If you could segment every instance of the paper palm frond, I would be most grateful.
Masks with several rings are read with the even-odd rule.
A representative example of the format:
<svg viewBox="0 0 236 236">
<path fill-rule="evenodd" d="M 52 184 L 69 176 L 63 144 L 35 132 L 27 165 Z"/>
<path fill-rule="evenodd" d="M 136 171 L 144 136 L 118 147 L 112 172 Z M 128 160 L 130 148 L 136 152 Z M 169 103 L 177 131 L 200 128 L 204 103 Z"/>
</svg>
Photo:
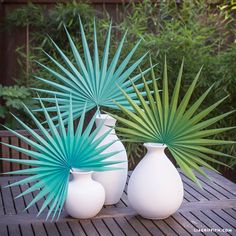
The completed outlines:
<svg viewBox="0 0 236 236">
<path fill-rule="evenodd" d="M 101 153 L 115 142 L 99 146 L 104 138 L 108 135 L 109 131 L 98 138 L 95 138 L 102 126 L 102 124 L 93 131 L 92 130 L 96 115 L 95 114 L 83 132 L 83 127 L 85 116 L 86 108 L 85 106 L 76 130 L 73 122 L 72 101 L 69 99 L 69 117 L 67 129 L 63 123 L 60 109 L 56 99 L 57 117 L 57 124 L 56 127 L 40 99 L 41 106 L 44 113 L 48 128 L 44 127 L 29 109 L 25 106 L 28 113 L 40 132 L 40 135 L 16 117 L 15 118 L 21 125 L 35 140 L 34 141 L 9 128 L 5 127 L 23 141 L 35 150 L 30 150 L 4 143 L 3 144 L 15 150 L 32 157 L 32 160 L 6 158 L 2 158 L 3 160 L 31 166 L 34 168 L 25 169 L 9 172 L 11 174 L 31 174 L 33 175 L 9 185 L 7 187 L 30 183 L 34 183 L 31 187 L 26 190 L 17 197 L 23 196 L 40 188 L 42 189 L 26 208 L 27 209 L 41 199 L 46 198 L 38 214 L 39 215 L 50 204 L 50 209 L 47 215 L 47 219 L 52 213 L 53 220 L 58 212 L 58 218 L 61 212 L 67 193 L 70 171 L 73 167 L 84 171 L 98 171 L 115 170 L 109 166 L 120 162 L 116 161 L 110 161 L 106 159 L 119 152 Z"/>
<path fill-rule="evenodd" d="M 45 53 L 56 66 L 61 73 L 57 72 L 53 69 L 43 64 L 39 63 L 44 69 L 60 83 L 55 82 L 39 77 L 35 77 L 55 89 L 54 90 L 36 89 L 34 90 L 48 94 L 50 98 L 42 98 L 43 101 L 51 102 L 55 104 L 55 100 L 54 95 L 56 95 L 62 111 L 64 111 L 62 115 L 63 119 L 67 119 L 68 115 L 69 98 L 71 93 L 74 102 L 73 107 L 74 119 L 80 116 L 83 110 L 85 102 L 87 104 L 86 110 L 87 111 L 95 107 L 106 107 L 115 109 L 119 108 L 113 102 L 114 99 L 122 105 L 128 108 L 130 108 L 129 104 L 117 86 L 121 87 L 131 98 L 135 99 L 136 95 L 131 84 L 141 78 L 141 73 L 131 78 L 131 81 L 127 80 L 135 69 L 140 65 L 147 53 L 140 58 L 133 64 L 127 67 L 132 57 L 139 45 L 141 40 L 132 49 L 119 65 L 120 56 L 126 36 L 126 32 L 124 35 L 110 63 L 108 62 L 109 58 L 109 50 L 110 46 L 112 25 L 110 24 L 105 44 L 102 60 L 99 59 L 96 28 L 96 24 L 94 20 L 94 45 L 93 58 L 90 52 L 82 24 L 80 19 L 80 25 L 83 50 L 85 60 L 83 60 L 72 39 L 66 28 L 65 29 L 74 58 L 75 66 L 56 44 L 53 40 L 51 40 L 56 49 L 64 62 L 65 66 L 61 64 L 45 52 Z M 47 111 L 56 112 L 56 106 L 47 107 Z M 141 89 L 144 85 L 142 83 L 136 86 Z M 151 70 L 148 69 L 142 73 L 146 73 Z"/>
<path fill-rule="evenodd" d="M 116 115 L 112 115 L 125 127 L 116 127 L 117 130 L 126 141 L 135 142 L 149 142 L 166 144 L 169 150 L 178 164 L 188 177 L 200 185 L 193 171 L 194 170 L 207 177 L 208 177 L 200 167 L 200 165 L 212 170 L 216 170 L 207 163 L 211 162 L 226 165 L 209 155 L 217 155 L 225 157 L 233 157 L 229 155 L 215 150 L 210 146 L 217 145 L 234 144 L 234 141 L 216 140 L 208 137 L 236 128 L 235 127 L 215 128 L 208 128 L 210 126 L 234 112 L 232 111 L 207 119 L 203 119 L 227 98 L 225 97 L 199 112 L 197 111 L 211 90 L 213 86 L 208 89 L 192 104 L 189 103 L 200 75 L 200 70 L 191 84 L 181 101 L 179 97 L 183 67 L 182 63 L 171 99 L 169 94 L 168 87 L 167 66 L 165 61 L 162 91 L 159 91 L 157 83 L 154 79 L 155 77 L 152 69 L 154 95 L 152 95 L 149 87 L 144 77 L 143 80 L 148 100 L 148 102 L 145 101 L 137 86 L 133 85 L 141 106 L 138 106 L 134 100 L 123 90 L 123 93 L 135 111 L 131 112 L 121 105 L 117 104 L 128 118 L 128 120 Z"/>
</svg>

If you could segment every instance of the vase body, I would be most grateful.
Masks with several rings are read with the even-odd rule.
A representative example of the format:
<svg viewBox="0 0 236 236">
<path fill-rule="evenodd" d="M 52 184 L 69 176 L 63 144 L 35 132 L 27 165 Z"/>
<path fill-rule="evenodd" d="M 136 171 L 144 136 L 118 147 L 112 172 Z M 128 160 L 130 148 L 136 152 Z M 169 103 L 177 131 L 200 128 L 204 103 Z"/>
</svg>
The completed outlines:
<svg viewBox="0 0 236 236">
<path fill-rule="evenodd" d="M 102 209 L 105 199 L 105 191 L 102 185 L 92 179 L 92 172 L 87 172 L 73 171 L 72 174 L 73 179 L 69 182 L 68 189 L 67 197 L 65 203 L 65 208 L 68 214 L 74 218 L 85 219 L 91 218 L 98 214 L 98 212 Z"/>
<path fill-rule="evenodd" d="M 182 180 L 176 168 L 167 157 L 164 152 L 165 146 L 161 144 L 147 143 L 143 145 L 147 148 L 147 153 L 134 170 L 129 180 L 127 194 L 128 192 L 128 199 L 130 204 L 142 217 L 150 219 L 163 219 L 168 217 L 178 210 L 183 200 L 184 193 Z"/>
<path fill-rule="evenodd" d="M 110 205 L 118 203 L 123 193 L 125 186 L 127 178 L 128 165 L 127 160 L 127 155 L 125 149 L 123 145 L 116 135 L 114 129 L 112 129 L 108 136 L 104 139 L 100 145 L 104 145 L 109 143 L 115 140 L 118 140 L 107 148 L 103 153 L 107 153 L 117 151 L 123 151 L 115 155 L 106 160 L 113 161 L 124 161 L 118 164 L 112 165 L 112 167 L 116 167 L 123 168 L 120 170 L 115 170 L 99 172 L 94 172 L 93 177 L 94 179 L 102 184 L 105 190 L 105 205 Z M 100 137 L 102 135 L 109 130 L 111 126 L 115 126 L 116 120 L 108 115 L 102 114 L 96 118 L 96 126 L 104 122 L 102 127 L 96 138 Z"/>
</svg>

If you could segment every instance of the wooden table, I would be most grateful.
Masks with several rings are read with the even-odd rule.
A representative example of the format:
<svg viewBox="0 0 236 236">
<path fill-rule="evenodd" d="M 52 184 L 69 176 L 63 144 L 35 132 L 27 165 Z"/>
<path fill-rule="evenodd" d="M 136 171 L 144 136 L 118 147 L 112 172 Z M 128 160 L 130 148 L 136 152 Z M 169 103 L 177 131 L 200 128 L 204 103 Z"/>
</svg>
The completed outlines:
<svg viewBox="0 0 236 236">
<path fill-rule="evenodd" d="M 22 235 L 43 236 L 65 236 L 86 235 L 91 236 L 102 235 L 106 236 L 113 235 L 121 236 L 126 235 L 130 236 L 135 235 L 139 235 L 143 236 L 150 235 L 179 235 L 183 236 L 188 235 L 236 235 L 236 185 L 220 175 L 207 171 L 214 181 L 210 182 L 204 178 L 199 176 L 203 187 L 203 191 L 195 185 L 185 176 L 180 171 L 184 184 L 185 192 L 184 201 L 178 212 L 167 219 L 163 220 L 150 220 L 144 219 L 136 214 L 135 211 L 128 207 L 128 202 L 125 190 L 122 199 L 117 205 L 103 208 L 95 218 L 87 220 L 79 220 L 68 217 L 63 211 L 61 217 L 58 222 L 45 222 L 44 219 L 46 213 L 38 218 L 35 217 L 43 202 L 40 201 L 25 212 L 23 210 L 27 204 L 31 201 L 36 192 L 27 195 L 22 198 L 15 199 L 13 198 L 29 186 L 23 185 L 20 187 L 4 188 L 2 186 L 24 177 L 0 177 L 1 188 L 0 201 L 0 236 L 18 236 Z M 223 229 L 229 232 L 217 232 Z M 209 232 L 210 229 L 216 232 Z M 202 229 L 202 232 L 197 231 Z"/>
</svg>

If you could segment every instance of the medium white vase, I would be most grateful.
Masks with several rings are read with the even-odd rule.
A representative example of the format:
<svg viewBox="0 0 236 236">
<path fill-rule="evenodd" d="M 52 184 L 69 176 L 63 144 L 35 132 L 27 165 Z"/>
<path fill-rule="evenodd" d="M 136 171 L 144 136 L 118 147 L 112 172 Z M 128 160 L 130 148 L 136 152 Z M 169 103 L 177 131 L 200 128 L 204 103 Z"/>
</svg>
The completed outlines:
<svg viewBox="0 0 236 236">
<path fill-rule="evenodd" d="M 73 179 L 69 183 L 67 197 L 65 203 L 65 208 L 68 214 L 74 218 L 85 219 L 91 218 L 98 214 L 98 213 L 102 208 L 104 204 L 105 198 L 105 191 L 102 185 L 92 179 L 92 172 L 85 172 L 76 170 L 71 172 Z"/>
<path fill-rule="evenodd" d="M 112 167 L 116 167 L 123 168 L 120 170 L 116 170 L 100 172 L 94 172 L 93 177 L 94 179 L 102 184 L 105 190 L 106 197 L 105 198 L 105 205 L 110 205 L 118 203 L 121 197 L 124 190 L 127 178 L 128 165 L 127 160 L 127 156 L 126 151 L 121 141 L 117 137 L 114 129 L 112 129 L 108 136 L 104 139 L 100 145 L 104 145 L 109 143 L 115 140 L 118 140 L 108 148 L 102 153 L 107 153 L 117 151 L 123 151 L 111 157 L 106 160 L 113 161 L 124 161 L 118 164 L 112 165 Z M 108 130 L 115 126 L 116 120 L 110 116 L 105 114 L 101 114 L 96 117 L 96 124 L 97 128 L 103 121 L 104 123 L 102 127 L 96 137 L 97 138 L 104 134 Z"/>
<path fill-rule="evenodd" d="M 166 146 L 162 144 L 148 143 L 143 144 L 147 149 L 147 153 L 134 170 L 130 178 L 128 185 L 128 199 L 130 204 L 142 217 L 150 219 L 163 219 L 168 217 L 178 210 L 183 200 L 183 193 L 184 195 L 183 184 L 180 175 L 175 167 L 167 157 L 164 152 Z"/>
</svg>

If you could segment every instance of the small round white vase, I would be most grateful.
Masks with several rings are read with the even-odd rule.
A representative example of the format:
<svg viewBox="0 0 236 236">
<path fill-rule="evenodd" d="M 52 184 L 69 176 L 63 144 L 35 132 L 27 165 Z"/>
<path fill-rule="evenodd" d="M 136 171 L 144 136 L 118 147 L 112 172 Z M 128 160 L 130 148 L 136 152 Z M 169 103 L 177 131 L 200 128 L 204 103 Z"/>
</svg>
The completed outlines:
<svg viewBox="0 0 236 236">
<path fill-rule="evenodd" d="M 72 171 L 72 175 L 73 179 L 69 183 L 67 197 L 65 203 L 65 208 L 68 214 L 74 218 L 87 219 L 96 216 L 102 208 L 104 204 L 105 198 L 105 192 L 103 186 L 97 182 L 92 179 L 92 172 Z"/>
<path fill-rule="evenodd" d="M 118 203 L 123 193 L 125 186 L 127 178 L 128 167 L 127 156 L 126 151 L 123 144 L 117 137 L 114 129 L 113 128 L 106 138 L 101 142 L 100 146 L 107 144 L 115 140 L 118 140 L 107 148 L 103 153 L 108 153 L 116 151 L 123 151 L 115 155 L 106 160 L 113 161 L 122 161 L 124 162 L 117 164 L 111 166 L 116 167 L 123 168 L 120 170 L 98 172 L 94 172 L 93 179 L 101 183 L 104 187 L 106 196 L 105 199 L 105 205 L 110 205 Z M 113 127 L 115 126 L 116 120 L 110 116 L 105 114 L 101 114 L 96 117 L 96 124 L 97 128 L 102 122 L 104 122 L 102 127 L 96 137 L 97 138 L 102 135 Z"/>
<path fill-rule="evenodd" d="M 147 153 L 134 170 L 129 180 L 127 194 L 128 192 L 128 199 L 131 206 L 143 217 L 149 219 L 163 219 L 168 217 L 177 211 L 183 201 L 183 197 L 184 193 L 182 180 L 176 168 L 167 157 L 164 152 L 166 146 L 161 144 L 149 143 L 145 143 L 144 145 L 147 149 Z"/>
</svg>

